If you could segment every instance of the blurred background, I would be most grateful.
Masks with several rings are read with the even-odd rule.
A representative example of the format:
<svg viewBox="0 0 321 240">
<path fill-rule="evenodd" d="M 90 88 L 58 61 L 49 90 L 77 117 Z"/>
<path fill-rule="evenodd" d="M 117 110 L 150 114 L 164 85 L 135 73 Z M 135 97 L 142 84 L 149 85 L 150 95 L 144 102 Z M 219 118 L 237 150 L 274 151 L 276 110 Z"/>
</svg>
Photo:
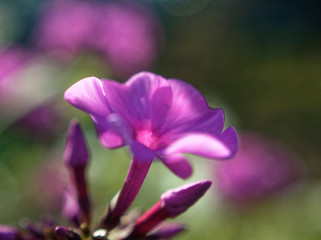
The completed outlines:
<svg viewBox="0 0 321 240">
<path fill-rule="evenodd" d="M 226 117 L 226 126 L 234 125 L 239 132 L 240 150 L 235 159 L 222 162 L 212 161 L 191 156 L 194 172 L 192 178 L 184 181 L 175 176 L 159 162 L 154 163 L 133 206 L 146 210 L 157 201 L 163 192 L 188 182 L 207 179 L 213 179 L 213 187 L 196 205 L 176 220 L 187 224 L 188 230 L 176 239 L 263 240 L 267 239 L 294 240 L 321 240 L 321 131 L 321 2 L 297 0 L 242 1 L 224 0 L 147 0 L 143 1 L 73 0 L 0 0 L 0 224 L 17 225 L 26 217 L 36 221 L 46 212 L 52 214 L 64 222 L 60 216 L 61 202 L 68 178 L 61 163 L 67 127 L 71 118 L 79 118 L 89 145 L 92 157 L 88 174 L 91 196 L 95 206 L 95 220 L 103 216 L 108 201 L 122 186 L 131 159 L 127 149 L 105 150 L 99 145 L 90 117 L 63 101 L 63 92 L 73 83 L 87 76 L 94 76 L 124 81 L 134 73 L 144 70 L 152 71 L 168 78 L 178 78 L 192 84 L 204 94 L 212 107 L 223 107 Z"/>
</svg>

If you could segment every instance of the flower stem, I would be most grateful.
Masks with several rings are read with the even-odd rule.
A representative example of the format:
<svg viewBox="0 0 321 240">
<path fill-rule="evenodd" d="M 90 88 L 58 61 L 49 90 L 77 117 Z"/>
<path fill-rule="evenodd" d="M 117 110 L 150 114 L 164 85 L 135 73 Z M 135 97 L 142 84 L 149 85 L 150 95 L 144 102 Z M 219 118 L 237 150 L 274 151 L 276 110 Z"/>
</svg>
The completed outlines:
<svg viewBox="0 0 321 240">
<path fill-rule="evenodd" d="M 74 184 L 75 189 L 77 193 L 78 203 L 82 213 L 84 219 L 83 220 L 88 224 L 90 224 L 91 220 L 91 206 L 88 194 L 87 185 L 85 177 L 85 167 L 75 167 L 70 173 L 71 176 L 73 176 Z"/>
</svg>

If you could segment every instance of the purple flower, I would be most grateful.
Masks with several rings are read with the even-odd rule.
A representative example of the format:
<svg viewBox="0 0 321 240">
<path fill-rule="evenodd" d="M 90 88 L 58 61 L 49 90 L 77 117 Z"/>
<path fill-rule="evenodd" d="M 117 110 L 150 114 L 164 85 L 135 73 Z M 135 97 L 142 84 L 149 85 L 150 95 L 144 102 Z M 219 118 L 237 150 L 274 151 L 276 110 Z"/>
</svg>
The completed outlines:
<svg viewBox="0 0 321 240">
<path fill-rule="evenodd" d="M 146 175 L 153 159 L 160 159 L 173 173 L 182 178 L 188 178 L 193 170 L 183 154 L 189 153 L 213 159 L 224 159 L 233 157 L 237 149 L 237 137 L 234 128 L 230 127 L 223 131 L 224 123 L 224 112 L 220 109 L 213 109 L 209 107 L 204 97 L 192 86 L 180 80 L 174 79 L 167 79 L 152 73 L 142 72 L 135 75 L 123 84 L 107 79 L 100 80 L 94 77 L 86 78 L 76 83 L 65 92 L 65 99 L 74 106 L 90 114 L 95 124 L 101 144 L 107 148 L 115 148 L 128 145 L 133 153 L 133 160 L 122 190 L 118 198 L 116 206 L 112 209 L 107 219 L 101 226 L 107 227 L 107 222 L 112 222 L 116 219 L 115 223 L 135 198 Z"/>
<path fill-rule="evenodd" d="M 0 98 L 9 94 L 7 90 L 13 83 L 9 81 L 11 76 L 20 71 L 30 59 L 30 54 L 26 51 L 18 47 L 10 47 L 8 48 L 0 51 L 0 67 L 1 65 L 0 72 Z"/>
<path fill-rule="evenodd" d="M 37 106 L 31 110 L 22 117 L 16 122 L 14 126 L 23 131 L 27 133 L 33 137 L 37 137 L 43 139 L 49 138 L 57 134 L 61 127 L 62 120 L 62 116 L 58 113 L 57 104 L 53 101 L 51 101 Z"/>
<path fill-rule="evenodd" d="M 204 195 L 211 185 L 211 181 L 201 181 L 196 183 L 188 184 L 184 185 L 178 188 L 170 190 L 164 193 L 161 197 L 159 201 L 144 214 L 136 220 L 135 224 L 134 229 L 129 238 L 134 236 L 139 237 L 145 236 L 148 232 L 163 221 L 168 218 L 174 218 L 186 211 L 189 208 Z"/>
<path fill-rule="evenodd" d="M 88 39 L 92 33 L 92 29 L 95 24 L 97 12 L 93 5 L 84 1 L 70 0 L 54 0 L 43 9 L 43 15 L 40 22 L 41 24 L 35 29 L 35 40 L 36 44 L 39 48 L 48 52 L 59 58 L 65 59 L 69 59 L 88 45 Z"/>
<path fill-rule="evenodd" d="M 135 159 L 147 163 L 156 158 L 160 159 L 170 170 L 180 177 L 185 178 L 190 176 L 192 169 L 183 154 L 190 153 L 213 159 L 223 159 L 233 157 L 237 149 L 237 137 L 234 129 L 230 127 L 223 132 L 224 122 L 224 115 L 222 109 L 211 109 L 204 98 L 195 88 L 185 82 L 175 79 L 167 79 L 152 73 L 142 72 L 135 75 L 123 84 L 107 79 L 100 80 L 94 77 L 86 78 L 72 85 L 65 93 L 65 99 L 74 106 L 90 114 L 96 126 L 100 142 L 105 148 L 115 148 L 129 145 Z"/>
<path fill-rule="evenodd" d="M 61 164 L 60 164 L 55 157 L 54 159 L 47 159 L 40 164 L 34 171 L 30 172 L 30 185 L 35 193 L 34 192 L 36 204 L 48 211 L 58 211 L 61 207 L 61 203 L 64 193 L 65 189 L 67 185 L 66 172 L 61 168 Z"/>
<path fill-rule="evenodd" d="M 163 38 L 163 31 L 159 20 L 151 9 L 147 7 L 132 1 L 102 2 L 94 1 L 90 2 L 75 0 L 55 0 L 45 7 L 40 24 L 36 28 L 34 34 L 35 43 L 38 48 L 47 52 L 59 58 L 69 60 L 80 52 L 90 51 L 98 54 L 105 58 L 114 73 L 122 77 L 126 77 L 136 72 L 149 68 L 156 59 L 159 49 L 160 42 Z"/>
<path fill-rule="evenodd" d="M 240 135 L 240 148 L 233 160 L 219 164 L 214 172 L 217 179 L 217 189 L 227 198 L 235 202 L 244 203 L 252 202 L 274 192 L 282 190 L 289 185 L 292 181 L 298 177 L 299 169 L 296 160 L 298 159 L 293 152 L 279 143 L 273 142 L 264 138 L 264 137 L 254 133 L 244 133 Z"/>
<path fill-rule="evenodd" d="M 92 45 L 101 52 L 106 58 L 112 69 L 118 76 L 127 77 L 136 72 L 144 70 L 149 68 L 155 60 L 159 50 L 159 46 L 163 37 L 162 28 L 160 23 L 155 14 L 152 10 L 142 5 L 135 3 L 132 1 L 115 1 L 100 5 L 100 18 L 97 24 Z"/>
</svg>

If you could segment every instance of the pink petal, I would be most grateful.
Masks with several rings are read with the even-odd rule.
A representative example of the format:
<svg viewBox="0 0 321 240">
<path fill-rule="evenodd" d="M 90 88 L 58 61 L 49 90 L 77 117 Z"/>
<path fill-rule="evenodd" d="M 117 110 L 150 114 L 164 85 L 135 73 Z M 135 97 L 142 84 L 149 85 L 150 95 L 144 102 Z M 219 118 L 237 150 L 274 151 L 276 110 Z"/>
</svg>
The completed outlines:
<svg viewBox="0 0 321 240">
<path fill-rule="evenodd" d="M 150 126 L 151 116 L 154 114 L 152 108 L 156 106 L 160 107 L 160 111 L 166 114 L 166 107 L 159 104 L 158 91 L 165 92 L 169 97 L 168 89 L 161 90 L 159 88 L 168 87 L 169 83 L 165 79 L 158 75 L 146 72 L 141 72 L 130 78 L 125 84 L 121 84 L 114 81 L 108 80 L 103 80 L 103 88 L 108 102 L 112 109 L 123 117 L 129 123 L 136 128 Z"/>
<path fill-rule="evenodd" d="M 206 114 L 203 115 L 203 116 L 196 120 L 192 128 L 188 128 L 190 132 L 196 131 L 194 132 L 207 132 L 211 134 L 212 135 L 220 135 L 224 127 L 224 123 L 225 119 L 223 110 L 219 108 L 216 109 L 209 109 Z"/>
<path fill-rule="evenodd" d="M 159 134 L 162 135 L 166 134 L 168 139 L 174 138 L 170 135 L 176 136 L 175 135 L 193 131 L 198 132 L 206 132 L 210 134 L 217 135 L 221 133 L 223 129 L 224 125 L 224 112 L 220 109 L 213 109 L 209 107 L 205 99 L 201 93 L 196 90 L 193 86 L 182 81 L 174 79 L 169 79 L 170 84 L 172 89 L 172 96 L 171 106 L 169 111 L 167 115 L 166 122 L 158 130 Z M 172 140 L 168 140 L 169 143 Z"/>
<path fill-rule="evenodd" d="M 239 142 L 238 144 L 238 139 L 236 131 L 234 127 L 228 127 L 220 136 L 220 138 L 229 148 L 231 152 L 231 154 L 230 158 L 234 157 L 236 153 L 238 150 Z"/>
<path fill-rule="evenodd" d="M 171 106 L 172 100 L 172 91 L 170 87 L 160 87 L 160 88 L 156 90 L 152 97 L 151 101 L 150 114 L 152 129 L 156 129 L 157 128 L 166 121 L 166 117 L 169 112 Z"/>
<path fill-rule="evenodd" d="M 130 126 L 117 114 L 115 113 L 111 113 L 106 117 L 92 116 L 93 121 L 95 122 L 95 126 L 98 134 L 101 145 L 107 148 L 115 148 L 123 146 L 127 144 L 129 144 L 132 134 L 132 130 Z"/>
<path fill-rule="evenodd" d="M 84 79 L 83 79 L 74 84 L 68 89 L 66 91 L 64 95 L 65 100 L 66 100 L 71 104 L 76 107 L 88 113 L 93 115 L 106 116 L 111 112 L 106 101 L 104 95 L 101 82 L 98 78 L 94 77 L 89 77 Z"/>
<path fill-rule="evenodd" d="M 173 154 L 171 155 L 164 157 L 166 158 L 161 159 L 164 164 L 176 175 L 181 178 L 186 179 L 191 176 L 191 175 L 193 171 L 192 167 L 182 154 Z"/>
<path fill-rule="evenodd" d="M 223 159 L 231 157 L 233 153 L 229 147 L 220 139 L 216 137 L 207 134 L 197 133 L 192 133 L 180 138 L 173 143 L 168 147 L 164 151 L 165 156 L 170 156 L 174 154 L 184 153 L 188 153 L 193 154 L 204 157 L 214 159 Z"/>
<path fill-rule="evenodd" d="M 193 86 L 182 81 L 174 79 L 169 79 L 173 94 L 173 100 L 170 111 L 167 121 L 167 124 L 172 125 L 176 127 L 188 121 L 196 118 L 202 115 L 204 111 L 209 109 L 205 99 Z"/>
</svg>

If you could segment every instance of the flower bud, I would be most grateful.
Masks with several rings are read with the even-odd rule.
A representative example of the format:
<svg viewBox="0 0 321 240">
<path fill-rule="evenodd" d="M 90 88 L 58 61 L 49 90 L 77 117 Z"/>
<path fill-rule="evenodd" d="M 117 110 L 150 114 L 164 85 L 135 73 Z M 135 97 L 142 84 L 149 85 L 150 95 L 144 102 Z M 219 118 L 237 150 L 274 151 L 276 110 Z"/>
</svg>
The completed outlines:
<svg viewBox="0 0 321 240">
<path fill-rule="evenodd" d="M 88 162 L 89 155 L 85 141 L 84 137 L 79 124 L 77 120 L 72 120 L 70 124 L 66 142 L 63 160 L 69 171 L 70 178 L 72 191 L 74 194 L 74 196 L 78 203 L 81 217 L 80 217 L 85 223 L 90 223 L 91 219 L 91 206 L 87 190 L 87 186 L 85 174 L 86 166 Z"/>
<path fill-rule="evenodd" d="M 176 217 L 187 210 L 191 206 L 204 195 L 211 185 L 211 181 L 202 181 L 194 183 L 187 184 L 175 189 L 170 190 L 166 192 L 161 196 L 160 200 L 136 221 L 134 229 L 130 237 L 135 236 L 145 236 L 150 230 L 163 221 L 168 218 L 172 218 Z"/>
<path fill-rule="evenodd" d="M 78 121 L 74 119 L 70 123 L 68 132 L 66 140 L 65 148 L 63 158 L 63 162 L 69 167 L 78 167 L 83 166 L 83 167 L 87 165 L 89 157 L 89 155 L 84 137 Z"/>
</svg>

